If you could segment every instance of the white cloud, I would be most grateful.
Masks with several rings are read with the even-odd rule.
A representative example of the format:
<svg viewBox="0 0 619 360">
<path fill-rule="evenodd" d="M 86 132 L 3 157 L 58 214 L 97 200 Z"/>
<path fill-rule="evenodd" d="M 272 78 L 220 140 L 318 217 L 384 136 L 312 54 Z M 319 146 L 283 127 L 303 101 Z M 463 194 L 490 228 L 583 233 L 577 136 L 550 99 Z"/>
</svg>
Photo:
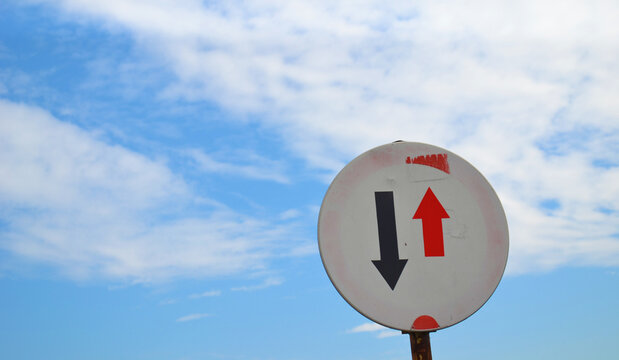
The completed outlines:
<svg viewBox="0 0 619 360">
<path fill-rule="evenodd" d="M 281 163 L 263 157 L 256 154 L 251 151 L 236 151 L 232 153 L 226 153 L 226 158 L 234 160 L 231 162 L 227 162 L 216 160 L 212 156 L 207 154 L 200 150 L 188 150 L 187 153 L 196 163 L 199 169 L 208 172 L 247 178 L 261 180 L 268 180 L 286 184 L 290 183 L 289 179 L 283 172 Z"/>
<path fill-rule="evenodd" d="M 195 299 L 207 297 L 214 297 L 222 295 L 220 290 L 209 290 L 211 291 L 206 291 L 202 293 L 197 294 L 193 294 L 188 297 L 191 299 Z"/>
<path fill-rule="evenodd" d="M 618 186 L 619 92 L 619 28 L 616 24 L 619 3 L 610 0 L 578 1 L 540 1 L 398 2 L 265 1 L 247 3 L 183 1 L 170 2 L 66 0 L 61 4 L 68 12 L 129 31 L 142 47 L 157 56 L 177 74 L 177 81 L 161 92 L 165 96 L 214 101 L 233 112 L 262 115 L 253 119 L 281 133 L 285 146 L 316 168 L 334 172 L 353 156 L 377 145 L 399 139 L 426 142 L 449 148 L 469 160 L 489 178 L 503 200 L 509 217 L 512 245 L 508 270 L 514 273 L 549 269 L 565 265 L 619 265 L 617 229 L 619 194 Z M 539 204 L 547 199 L 557 199 L 560 208 L 547 212 Z M 228 164 L 210 159 L 211 171 L 227 171 Z M 257 173 L 249 166 L 247 176 Z"/>
<path fill-rule="evenodd" d="M 222 207 L 207 210 L 196 207 L 192 200 L 199 197 L 193 194 L 181 178 L 171 172 L 165 165 L 118 146 L 111 146 L 75 126 L 59 121 L 41 109 L 0 100 L 0 174 L 0 201 L 4 225 L 1 231 L 0 247 L 24 258 L 56 266 L 69 276 L 77 278 L 103 277 L 141 282 L 162 280 L 174 277 L 201 277 L 244 272 L 251 273 L 265 268 L 269 259 L 277 252 L 291 252 L 294 247 L 290 241 L 289 228 L 242 215 Z"/>
<path fill-rule="evenodd" d="M 116 146 L 107 145 L 75 126 L 59 122 L 42 110 L 0 100 L 1 113 L 0 172 L 7 175 L 0 178 L 0 195 L 3 200 L 43 209 L 48 206 L 69 211 L 79 205 L 80 211 L 88 211 L 102 216 L 111 215 L 119 208 L 129 210 L 144 209 L 166 201 L 172 196 L 187 197 L 187 190 L 182 180 L 174 176 L 165 165 L 150 160 L 141 155 Z"/>
<path fill-rule="evenodd" d="M 386 330 L 378 333 L 377 337 L 380 339 L 385 338 L 397 336 L 401 336 L 402 334 L 402 333 L 397 331 L 391 330 Z"/>
<path fill-rule="evenodd" d="M 163 306 L 166 305 L 172 305 L 177 303 L 178 301 L 178 299 L 167 299 L 163 300 L 158 304 Z"/>
<path fill-rule="evenodd" d="M 364 323 L 349 330 L 346 332 L 352 333 L 367 332 L 371 332 L 378 331 L 386 329 L 385 327 L 379 324 L 375 323 Z"/>
<path fill-rule="evenodd" d="M 280 217 L 281 220 L 288 220 L 297 218 L 301 216 L 302 215 L 300 211 L 296 209 L 290 209 L 281 213 L 279 217 Z"/>
<path fill-rule="evenodd" d="M 242 292 L 253 291 L 262 290 L 270 287 L 277 286 L 278 286 L 284 283 L 283 279 L 279 278 L 269 277 L 264 280 L 260 283 L 255 285 L 243 286 L 231 288 L 232 291 L 244 291 Z"/>
<path fill-rule="evenodd" d="M 396 336 L 401 334 L 401 332 L 393 330 L 376 323 L 370 322 L 369 323 L 365 323 L 355 327 L 347 331 L 347 333 L 355 333 L 372 332 L 372 333 L 376 332 L 378 338 L 384 338 L 389 337 Z"/>
<path fill-rule="evenodd" d="M 184 322 L 198 320 L 210 316 L 210 314 L 202 313 L 195 313 L 193 314 L 188 314 L 190 315 L 183 316 L 177 319 L 176 322 Z"/>
</svg>

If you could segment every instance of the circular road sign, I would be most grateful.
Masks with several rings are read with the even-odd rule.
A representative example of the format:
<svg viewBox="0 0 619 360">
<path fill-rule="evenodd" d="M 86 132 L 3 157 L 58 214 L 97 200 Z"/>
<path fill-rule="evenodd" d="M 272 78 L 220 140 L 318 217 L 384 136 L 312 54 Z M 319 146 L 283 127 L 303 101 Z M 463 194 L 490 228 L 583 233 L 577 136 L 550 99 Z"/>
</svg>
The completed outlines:
<svg viewBox="0 0 619 360">
<path fill-rule="evenodd" d="M 330 279 L 338 291 L 349 304 L 366 317 L 385 326 L 404 331 L 431 331 L 451 326 L 469 317 L 487 301 L 497 287 L 506 266 L 509 243 L 506 217 L 498 197 L 484 176 L 464 159 L 444 149 L 427 144 L 407 142 L 395 142 L 368 151 L 353 160 L 335 177 L 324 198 L 319 215 L 318 238 L 321 257 Z"/>
</svg>

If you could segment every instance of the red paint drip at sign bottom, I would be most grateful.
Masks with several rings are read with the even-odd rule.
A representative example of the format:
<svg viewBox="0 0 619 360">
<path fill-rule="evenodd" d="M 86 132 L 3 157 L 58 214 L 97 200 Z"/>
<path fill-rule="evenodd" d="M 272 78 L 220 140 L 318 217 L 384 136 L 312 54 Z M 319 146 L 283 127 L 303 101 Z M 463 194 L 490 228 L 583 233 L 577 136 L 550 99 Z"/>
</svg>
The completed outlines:
<svg viewBox="0 0 619 360">
<path fill-rule="evenodd" d="M 430 330 L 439 328 L 439 324 L 437 322 L 433 317 L 426 315 L 422 315 L 415 320 L 412 327 L 413 330 Z"/>
</svg>

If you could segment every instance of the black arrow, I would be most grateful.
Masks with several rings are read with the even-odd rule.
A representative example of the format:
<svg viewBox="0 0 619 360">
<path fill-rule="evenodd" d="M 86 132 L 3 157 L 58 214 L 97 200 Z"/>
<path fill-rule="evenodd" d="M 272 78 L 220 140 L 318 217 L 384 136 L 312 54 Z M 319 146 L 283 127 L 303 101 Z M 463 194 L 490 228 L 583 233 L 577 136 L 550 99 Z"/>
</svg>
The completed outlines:
<svg viewBox="0 0 619 360">
<path fill-rule="evenodd" d="M 393 194 L 392 190 L 385 192 L 375 192 L 375 197 L 380 253 L 381 260 L 371 260 L 392 290 L 394 289 L 405 266 L 408 260 L 406 259 L 399 259 Z"/>
</svg>

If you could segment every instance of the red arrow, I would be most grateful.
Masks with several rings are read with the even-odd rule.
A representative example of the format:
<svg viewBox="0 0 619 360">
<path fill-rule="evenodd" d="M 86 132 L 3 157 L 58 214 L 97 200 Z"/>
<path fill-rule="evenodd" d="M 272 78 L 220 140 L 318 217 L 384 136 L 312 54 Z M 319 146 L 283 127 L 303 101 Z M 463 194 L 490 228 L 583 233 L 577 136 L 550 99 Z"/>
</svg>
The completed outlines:
<svg viewBox="0 0 619 360">
<path fill-rule="evenodd" d="M 449 218 L 449 216 L 437 198 L 429 187 L 412 219 L 422 219 L 423 236 L 425 256 L 428 257 L 433 257 L 444 256 L 444 244 L 442 222 L 442 218 Z"/>
</svg>

